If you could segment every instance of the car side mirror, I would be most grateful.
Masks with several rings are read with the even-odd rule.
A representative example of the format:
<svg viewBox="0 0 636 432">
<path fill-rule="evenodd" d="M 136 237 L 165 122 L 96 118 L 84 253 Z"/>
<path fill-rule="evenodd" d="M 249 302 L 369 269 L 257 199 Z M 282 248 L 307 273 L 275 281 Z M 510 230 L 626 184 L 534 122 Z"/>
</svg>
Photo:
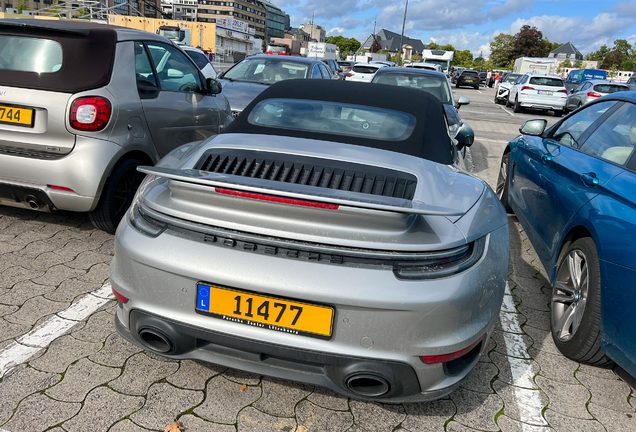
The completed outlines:
<svg viewBox="0 0 636 432">
<path fill-rule="evenodd" d="M 183 72 L 177 69 L 168 69 L 167 72 L 167 77 L 170 78 L 183 78 L 184 74 Z"/>
<path fill-rule="evenodd" d="M 220 94 L 222 91 L 222 86 L 220 82 L 215 79 L 211 78 L 207 78 L 206 80 L 207 90 L 208 88 L 208 93 L 212 95 Z"/>
<path fill-rule="evenodd" d="M 460 96 L 456 103 L 455 108 L 459 110 L 462 105 L 467 105 L 471 102 L 469 98 L 465 96 Z"/>
<path fill-rule="evenodd" d="M 526 135 L 535 136 L 541 136 L 545 130 L 547 126 L 547 120 L 543 119 L 537 119 L 533 120 L 528 120 L 521 126 L 519 130 L 522 134 Z"/>
<path fill-rule="evenodd" d="M 463 123 L 459 129 L 455 137 L 458 142 L 458 146 L 460 150 L 464 147 L 470 147 L 474 142 L 474 132 L 472 128 L 467 123 Z"/>
</svg>

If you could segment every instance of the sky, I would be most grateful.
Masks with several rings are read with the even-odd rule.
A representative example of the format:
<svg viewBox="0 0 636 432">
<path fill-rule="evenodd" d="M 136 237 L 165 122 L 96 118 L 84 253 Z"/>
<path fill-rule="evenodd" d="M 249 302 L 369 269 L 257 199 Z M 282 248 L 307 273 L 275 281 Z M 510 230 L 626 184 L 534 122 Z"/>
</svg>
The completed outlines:
<svg viewBox="0 0 636 432">
<path fill-rule="evenodd" d="M 615 39 L 627 39 L 631 44 L 636 43 L 636 0 L 409 0 L 405 31 L 405 36 L 421 39 L 425 44 L 432 40 L 440 44 L 450 43 L 457 49 L 468 49 L 475 55 L 482 53 L 486 58 L 490 52 L 489 42 L 499 33 L 515 34 L 525 24 L 537 27 L 552 42 L 566 43 L 570 41 L 584 54 L 597 50 L 603 43 L 611 47 Z M 293 28 L 311 21 L 313 13 L 315 23 L 325 27 L 328 36 L 342 35 L 364 41 L 373 30 L 376 19 L 376 32 L 384 28 L 401 34 L 406 0 L 270 0 L 290 15 Z"/>
</svg>

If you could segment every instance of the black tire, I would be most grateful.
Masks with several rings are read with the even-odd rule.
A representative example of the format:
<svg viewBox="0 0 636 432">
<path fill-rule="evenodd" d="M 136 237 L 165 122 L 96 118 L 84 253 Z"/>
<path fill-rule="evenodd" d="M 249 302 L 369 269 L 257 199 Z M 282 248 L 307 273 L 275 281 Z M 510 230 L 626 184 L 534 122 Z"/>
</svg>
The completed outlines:
<svg viewBox="0 0 636 432">
<path fill-rule="evenodd" d="M 557 266 L 557 275 L 553 286 L 551 306 L 551 329 L 554 342 L 561 353 L 572 360 L 596 366 L 607 366 L 613 362 L 600 350 L 601 298 L 601 289 L 600 268 L 597 250 L 593 239 L 585 237 L 577 240 L 561 253 Z M 580 270 L 580 275 L 572 277 L 572 269 Z M 572 321 L 569 325 L 566 317 L 571 317 Z M 575 324 L 578 318 L 579 324 Z"/>
<path fill-rule="evenodd" d="M 477 86 L 473 87 L 477 90 L 479 90 L 480 86 L 479 85 Z"/>
<path fill-rule="evenodd" d="M 567 103 L 564 107 L 563 112 L 563 114 L 567 115 L 570 112 L 568 108 Z"/>
<path fill-rule="evenodd" d="M 455 87 L 457 88 L 461 87 L 460 86 L 459 82 L 456 82 Z"/>
<path fill-rule="evenodd" d="M 509 99 L 509 95 L 507 95 L 505 102 L 505 106 L 507 107 L 511 107 L 510 101 Z"/>
<path fill-rule="evenodd" d="M 509 190 L 509 177 L 511 168 L 510 159 L 510 152 L 506 152 L 502 157 L 498 179 L 496 189 L 496 193 L 500 201 L 504 207 L 507 213 L 512 214 L 513 211 L 509 204 L 508 196 Z"/>
<path fill-rule="evenodd" d="M 554 110 L 554 116 L 557 117 L 562 117 L 563 115 L 563 110 Z"/>
<path fill-rule="evenodd" d="M 520 113 L 522 110 L 521 106 L 518 100 L 518 95 L 515 99 L 513 110 L 516 113 Z"/>
<path fill-rule="evenodd" d="M 99 202 L 96 208 L 88 214 L 90 220 L 95 228 L 114 234 L 120 221 L 128 209 L 140 184 L 145 175 L 137 171 L 137 167 L 144 164 L 138 160 L 132 159 L 127 159 L 120 163 L 113 171 L 108 179 L 104 188 Z"/>
<path fill-rule="evenodd" d="M 501 102 L 497 96 L 498 92 L 496 90 L 495 92 L 494 99 L 494 103 L 498 105 L 502 103 Z"/>
</svg>

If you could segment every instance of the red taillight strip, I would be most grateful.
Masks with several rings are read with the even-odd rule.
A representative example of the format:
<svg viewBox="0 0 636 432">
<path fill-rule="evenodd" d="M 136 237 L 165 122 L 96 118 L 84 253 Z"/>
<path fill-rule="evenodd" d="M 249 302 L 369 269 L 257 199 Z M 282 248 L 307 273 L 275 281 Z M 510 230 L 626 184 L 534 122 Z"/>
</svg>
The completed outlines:
<svg viewBox="0 0 636 432">
<path fill-rule="evenodd" d="M 72 189 L 65 187 L 62 186 L 48 185 L 51 189 L 74 192 Z"/>
<path fill-rule="evenodd" d="M 275 202 L 319 208 L 325 209 L 336 210 L 340 207 L 337 205 L 308 201 L 298 200 L 273 196 L 250 193 L 233 190 L 219 188 L 215 188 L 215 192 L 218 193 L 247 198 L 257 199 Z"/>
<path fill-rule="evenodd" d="M 485 335 L 468 347 L 458 351 L 452 353 L 440 355 L 428 356 L 420 356 L 421 361 L 427 364 L 442 363 L 457 359 L 468 353 L 473 349 L 480 343 L 485 339 L 486 335 Z"/>
<path fill-rule="evenodd" d="M 118 292 L 113 288 L 111 287 L 113 293 L 117 299 L 123 303 L 127 303 L 129 299 Z"/>
</svg>

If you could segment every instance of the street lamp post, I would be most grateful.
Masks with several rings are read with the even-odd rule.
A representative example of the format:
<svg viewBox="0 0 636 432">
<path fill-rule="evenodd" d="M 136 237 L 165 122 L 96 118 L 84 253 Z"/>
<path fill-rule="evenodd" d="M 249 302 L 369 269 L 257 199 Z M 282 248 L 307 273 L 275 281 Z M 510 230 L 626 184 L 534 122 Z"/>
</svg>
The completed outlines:
<svg viewBox="0 0 636 432">
<path fill-rule="evenodd" d="M 402 54 L 403 40 L 404 36 L 405 24 L 407 14 L 408 4 L 408 0 L 406 0 L 404 16 L 403 24 L 400 42 L 400 45 L 398 49 L 398 58 L 397 65 L 400 66 L 401 54 Z"/>
</svg>

